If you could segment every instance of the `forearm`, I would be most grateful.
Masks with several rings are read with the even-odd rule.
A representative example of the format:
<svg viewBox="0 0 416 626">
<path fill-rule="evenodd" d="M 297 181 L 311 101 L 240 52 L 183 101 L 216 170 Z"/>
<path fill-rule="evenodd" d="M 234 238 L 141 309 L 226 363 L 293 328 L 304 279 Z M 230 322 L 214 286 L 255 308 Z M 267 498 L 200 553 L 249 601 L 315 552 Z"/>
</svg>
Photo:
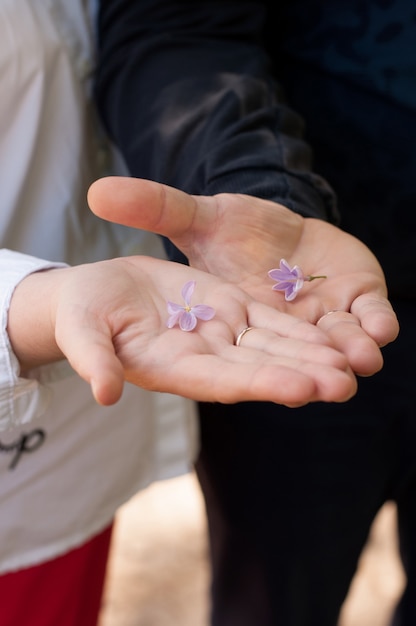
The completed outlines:
<svg viewBox="0 0 416 626">
<path fill-rule="evenodd" d="M 301 139 L 302 122 L 279 98 L 269 60 L 261 44 L 265 9 L 262 3 L 240 2 L 216 3 L 129 2 L 118 0 L 104 0 L 101 4 L 100 37 L 100 59 L 97 77 L 97 101 L 107 128 L 120 148 L 133 175 L 160 181 L 195 194 L 211 195 L 220 192 L 239 192 L 276 201 L 300 213 L 334 221 L 336 217 L 332 192 L 320 178 L 311 173 L 309 149 Z"/>
</svg>

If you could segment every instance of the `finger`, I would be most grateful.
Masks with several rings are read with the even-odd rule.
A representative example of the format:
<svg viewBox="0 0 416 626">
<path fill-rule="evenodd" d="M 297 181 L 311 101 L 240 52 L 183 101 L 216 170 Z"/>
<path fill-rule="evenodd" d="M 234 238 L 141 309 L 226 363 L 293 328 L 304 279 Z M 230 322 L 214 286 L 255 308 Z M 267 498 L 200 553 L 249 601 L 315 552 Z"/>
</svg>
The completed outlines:
<svg viewBox="0 0 416 626">
<path fill-rule="evenodd" d="M 269 306 L 262 303 L 252 300 L 247 304 L 248 318 L 248 326 L 267 329 L 279 335 L 293 339 L 297 339 L 315 344 L 326 345 L 333 345 L 332 340 L 324 330 L 313 324 L 305 320 L 290 314 L 278 311 Z"/>
<path fill-rule="evenodd" d="M 334 348 L 317 343 L 282 337 L 273 332 L 259 328 L 250 327 L 239 334 L 237 347 L 249 350 L 250 358 L 263 358 L 267 355 L 273 356 L 284 365 L 299 372 L 306 374 L 313 379 L 316 386 L 317 398 L 324 401 L 344 401 L 352 396 L 356 391 L 356 379 L 350 367 L 346 356 Z M 243 355 L 239 353 L 238 358 L 242 359 Z"/>
<path fill-rule="evenodd" d="M 350 398 L 356 391 L 355 379 L 346 373 L 328 366 L 317 368 L 316 364 L 312 364 L 299 359 L 276 358 L 272 359 L 255 350 L 233 346 L 229 346 L 221 355 L 188 355 L 176 360 L 175 364 L 164 372 L 163 389 L 160 385 L 161 377 L 148 369 L 140 374 L 138 384 L 154 390 L 171 392 L 199 401 L 219 402 L 226 404 L 244 401 L 268 401 L 293 407 L 316 401 L 344 401 Z M 130 382 L 136 382 L 131 376 Z"/>
<path fill-rule="evenodd" d="M 351 367 L 356 374 L 362 376 L 367 376 L 372 375 L 379 371 L 383 365 L 383 358 L 380 350 L 376 342 L 367 333 L 361 326 L 358 318 L 350 313 L 342 311 L 332 311 L 318 319 L 317 325 L 328 334 L 336 348 L 345 354 Z"/>
<path fill-rule="evenodd" d="M 58 345 L 78 375 L 90 384 L 96 402 L 105 406 L 114 404 L 121 398 L 124 382 L 124 374 L 122 366 L 115 353 L 111 338 L 104 333 L 78 324 L 75 330 L 68 324 L 64 324 L 62 332 L 57 329 L 56 337 Z"/>
<path fill-rule="evenodd" d="M 310 363 L 338 369 L 345 372 L 350 371 L 347 357 L 339 351 L 331 347 L 317 343 L 283 337 L 273 332 L 259 328 L 252 327 L 248 327 L 240 333 L 238 343 L 236 342 L 237 347 L 251 348 L 259 352 L 266 355 L 283 357 L 288 359 L 293 358 Z"/>
<path fill-rule="evenodd" d="M 88 192 L 88 203 L 93 213 L 100 217 L 109 221 L 153 232 L 171 239 L 177 239 L 195 229 L 208 229 L 211 222 L 212 212 L 201 210 L 207 202 L 215 203 L 211 199 L 205 198 L 204 202 L 193 196 L 169 186 L 147 180 L 128 177 L 105 177 L 94 182 Z"/>
<path fill-rule="evenodd" d="M 388 344 L 396 338 L 399 332 L 399 324 L 395 313 L 390 303 L 386 298 L 378 296 L 375 294 L 364 294 L 354 300 L 351 307 L 351 311 L 360 321 L 362 327 L 374 340 L 380 347 Z"/>
</svg>

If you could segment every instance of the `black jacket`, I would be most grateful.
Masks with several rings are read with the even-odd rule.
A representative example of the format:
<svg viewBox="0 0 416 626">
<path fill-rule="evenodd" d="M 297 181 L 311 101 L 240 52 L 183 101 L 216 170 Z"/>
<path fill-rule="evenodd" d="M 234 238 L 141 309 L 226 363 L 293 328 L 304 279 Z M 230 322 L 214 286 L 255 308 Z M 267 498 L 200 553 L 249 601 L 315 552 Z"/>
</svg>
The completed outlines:
<svg viewBox="0 0 416 626">
<path fill-rule="evenodd" d="M 304 215 L 330 220 L 357 235 L 375 251 L 385 270 L 391 295 L 416 297 L 416 125 L 415 121 L 416 46 L 410 46 L 407 28 L 415 13 L 406 0 L 385 3 L 374 0 L 349 1 L 293 0 L 286 2 L 131 0 L 102 0 L 100 12 L 96 98 L 105 126 L 122 152 L 132 175 L 163 182 L 195 194 L 238 192 L 274 200 Z M 415 80 L 402 80 L 407 71 Z"/>
</svg>

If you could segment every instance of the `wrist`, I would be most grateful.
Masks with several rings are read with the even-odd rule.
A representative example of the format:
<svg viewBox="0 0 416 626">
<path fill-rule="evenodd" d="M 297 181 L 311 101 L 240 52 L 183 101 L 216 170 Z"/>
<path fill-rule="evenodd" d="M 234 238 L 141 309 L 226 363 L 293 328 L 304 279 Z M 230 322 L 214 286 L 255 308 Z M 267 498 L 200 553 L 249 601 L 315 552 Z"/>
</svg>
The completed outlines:
<svg viewBox="0 0 416 626">
<path fill-rule="evenodd" d="M 35 272 L 28 275 L 17 284 L 11 297 L 7 321 L 7 331 L 12 349 L 23 371 L 63 359 L 64 355 L 58 347 L 55 338 L 55 317 L 57 294 L 59 287 L 58 275 L 65 270 L 59 269 L 48 269 Z"/>
</svg>

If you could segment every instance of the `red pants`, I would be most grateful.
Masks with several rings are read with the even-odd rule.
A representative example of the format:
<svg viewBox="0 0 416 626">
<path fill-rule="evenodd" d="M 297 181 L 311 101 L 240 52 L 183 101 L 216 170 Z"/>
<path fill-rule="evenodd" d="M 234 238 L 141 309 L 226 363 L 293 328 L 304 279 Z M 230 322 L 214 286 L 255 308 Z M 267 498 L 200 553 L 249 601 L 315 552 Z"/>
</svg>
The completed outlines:
<svg viewBox="0 0 416 626">
<path fill-rule="evenodd" d="M 62 556 L 35 566 L 0 576 L 0 626 L 96 626 L 100 610 L 112 529 L 111 525 L 90 541 Z"/>
</svg>

